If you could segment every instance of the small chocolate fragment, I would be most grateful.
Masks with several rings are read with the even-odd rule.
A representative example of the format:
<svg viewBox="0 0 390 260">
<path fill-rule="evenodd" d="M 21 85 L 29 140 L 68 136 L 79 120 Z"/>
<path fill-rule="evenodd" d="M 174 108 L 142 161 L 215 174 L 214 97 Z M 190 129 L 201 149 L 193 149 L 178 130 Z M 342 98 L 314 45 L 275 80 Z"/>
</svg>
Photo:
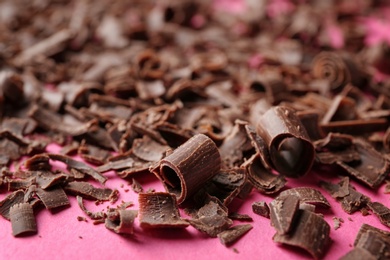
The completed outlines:
<svg viewBox="0 0 390 260">
<path fill-rule="evenodd" d="M 87 219 L 86 218 L 81 216 L 77 216 L 77 220 L 81 222 L 81 221 L 86 222 L 87 222 Z"/>
<path fill-rule="evenodd" d="M 83 198 L 80 196 L 76 196 L 78 204 L 82 211 L 93 220 L 102 221 L 101 223 L 104 223 L 104 220 L 106 217 L 106 213 L 102 212 L 92 212 L 86 209 L 84 204 L 83 202 Z"/>
<path fill-rule="evenodd" d="M 142 185 L 137 181 L 133 178 L 132 177 L 131 186 L 132 190 L 136 193 L 142 193 L 144 191 Z"/>
<path fill-rule="evenodd" d="M 226 246 L 230 245 L 236 241 L 246 233 L 253 228 L 252 225 L 248 224 L 244 224 L 246 225 L 240 225 L 234 226 L 224 231 L 223 231 L 217 235 L 220 240 L 221 243 Z"/>
<path fill-rule="evenodd" d="M 54 188 L 44 190 L 40 188 L 36 188 L 36 193 L 39 198 L 43 203 L 47 209 L 51 210 L 55 208 L 67 206 L 71 205 L 70 204 L 68 198 L 65 193 L 63 189 L 60 187 L 52 187 Z"/>
<path fill-rule="evenodd" d="M 281 174 L 290 177 L 299 177 L 305 175 L 311 168 L 314 161 L 315 152 L 314 147 L 309 138 L 304 127 L 295 113 L 295 111 L 287 107 L 279 106 L 271 108 L 260 117 L 257 124 L 257 132 L 264 140 L 268 148 L 273 168 Z"/>
<path fill-rule="evenodd" d="M 293 227 L 297 213 L 299 209 L 299 203 L 300 201 L 298 196 L 292 195 L 286 196 L 279 196 L 274 200 L 270 203 L 269 207 L 270 209 L 270 213 L 271 225 L 277 230 L 278 234 L 282 235 L 284 234 L 288 234 Z"/>
<path fill-rule="evenodd" d="M 187 221 L 181 219 L 179 211 L 178 211 L 176 198 L 173 194 L 161 192 L 156 192 L 152 193 L 139 193 L 139 220 L 141 228 L 184 228 L 189 225 Z"/>
<path fill-rule="evenodd" d="M 162 180 L 167 191 L 174 193 L 177 197 L 177 202 L 180 204 L 197 192 L 201 186 L 219 172 L 221 165 L 221 158 L 218 149 L 213 141 L 203 134 L 198 134 L 190 139 L 185 143 L 173 151 L 173 153 L 163 159 L 159 163 L 159 168 L 154 171 L 158 178 Z"/>
<path fill-rule="evenodd" d="M 390 232 L 372 226 L 364 223 L 360 228 L 358 234 L 357 234 L 354 242 L 354 246 L 356 246 L 360 240 L 361 236 L 366 233 L 370 231 L 373 232 L 387 240 L 390 239 Z"/>
<path fill-rule="evenodd" d="M 333 217 L 332 220 L 333 220 L 333 224 L 334 230 L 336 230 L 340 228 L 342 222 L 341 219 L 337 217 Z"/>
<path fill-rule="evenodd" d="M 216 237 L 218 234 L 227 229 L 233 224 L 232 220 L 228 218 L 227 208 L 222 205 L 217 199 L 210 199 L 207 203 L 196 212 L 192 219 L 189 220 L 189 223 L 195 228 L 211 237 Z"/>
<path fill-rule="evenodd" d="M 362 248 L 354 248 L 353 250 L 349 251 L 346 255 L 342 256 L 339 260 L 375 260 L 379 259 L 366 250 Z"/>
<path fill-rule="evenodd" d="M 14 205 L 24 202 L 24 192 L 21 190 L 17 190 L 10 194 L 0 202 L 0 213 L 5 219 L 10 220 L 10 214 L 9 212 L 11 207 Z"/>
<path fill-rule="evenodd" d="M 250 215 L 245 214 L 241 214 L 237 212 L 233 212 L 229 214 L 228 217 L 233 220 L 244 221 L 252 222 L 253 221 L 252 217 L 248 216 Z"/>
<path fill-rule="evenodd" d="M 64 188 L 66 191 L 72 193 L 72 194 L 81 196 L 86 199 L 104 201 L 108 201 L 112 195 L 113 191 L 112 189 L 106 188 L 97 188 L 87 182 L 77 181 L 72 181 L 74 182 L 69 182 Z"/>
<path fill-rule="evenodd" d="M 327 133 L 334 132 L 347 134 L 354 135 L 361 135 L 374 132 L 381 131 L 385 131 L 388 127 L 389 124 L 387 120 L 382 118 L 376 119 L 361 119 L 351 120 L 335 121 L 320 125 L 321 130 Z"/>
<path fill-rule="evenodd" d="M 115 232 L 115 233 L 122 234 L 133 234 L 133 225 L 134 221 L 138 214 L 137 210 L 112 209 L 111 209 L 107 212 L 107 217 L 105 220 L 105 224 L 106 228 Z"/>
<path fill-rule="evenodd" d="M 324 207 L 329 208 L 330 206 L 329 202 L 327 200 L 321 193 L 321 192 L 315 189 L 307 187 L 298 187 L 296 188 L 292 188 L 284 191 L 280 193 L 281 194 L 277 197 L 279 198 L 283 197 L 296 196 L 298 197 L 300 202 L 306 203 L 310 203 L 323 206 Z"/>
<path fill-rule="evenodd" d="M 299 210 L 296 221 L 292 230 L 287 234 L 277 234 L 272 238 L 275 242 L 289 245 L 299 247 L 305 250 L 311 254 L 315 259 L 320 259 L 325 252 L 330 241 L 329 235 L 330 231 L 330 227 L 328 223 L 321 217 L 315 213 L 308 211 L 303 210 Z"/>
<path fill-rule="evenodd" d="M 370 210 L 376 215 L 382 224 L 388 227 L 390 227 L 390 209 L 381 203 L 377 202 L 368 202 L 367 205 Z"/>
<path fill-rule="evenodd" d="M 37 232 L 36 220 L 34 215 L 32 206 L 28 203 L 20 203 L 12 206 L 9 211 L 10 219 L 12 226 L 12 232 L 15 237 L 17 236 L 29 234 L 33 234 Z"/>
<path fill-rule="evenodd" d="M 132 150 L 133 154 L 142 160 L 150 162 L 156 162 L 160 160 L 164 157 L 165 153 L 170 147 L 166 145 L 162 145 L 146 135 L 144 135 L 142 139 L 135 139 L 133 142 Z"/>
<path fill-rule="evenodd" d="M 376 232 L 368 230 L 368 231 L 362 234 L 356 242 L 355 245 L 356 248 L 362 248 L 366 250 L 376 257 L 378 259 L 390 259 L 390 239 L 386 237 L 382 236 Z"/>
<path fill-rule="evenodd" d="M 252 211 L 257 214 L 264 217 L 269 218 L 270 218 L 270 210 L 268 206 L 265 201 L 257 201 L 259 202 L 254 202 L 252 205 Z"/>
</svg>

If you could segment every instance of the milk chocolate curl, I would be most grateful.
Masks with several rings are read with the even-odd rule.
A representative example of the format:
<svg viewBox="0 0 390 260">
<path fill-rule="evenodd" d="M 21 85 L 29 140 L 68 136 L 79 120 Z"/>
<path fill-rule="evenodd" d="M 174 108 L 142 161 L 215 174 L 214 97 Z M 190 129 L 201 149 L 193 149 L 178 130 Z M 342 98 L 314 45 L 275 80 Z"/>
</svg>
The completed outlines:
<svg viewBox="0 0 390 260">
<path fill-rule="evenodd" d="M 299 177 L 305 175 L 311 168 L 314 160 L 315 152 L 314 147 L 310 140 L 304 127 L 292 108 L 281 106 L 270 107 L 270 109 L 260 117 L 257 126 L 257 131 L 264 140 L 268 147 L 271 161 L 273 168 L 281 174 L 290 177 Z"/>
<path fill-rule="evenodd" d="M 201 133 L 193 137 L 175 150 L 174 150 L 172 154 L 161 160 L 159 164 L 159 172 L 156 173 L 163 183 L 167 191 L 174 193 L 177 197 L 177 202 L 180 204 L 198 191 L 200 187 L 220 171 L 221 163 L 221 157 L 217 147 L 211 139 Z"/>
<path fill-rule="evenodd" d="M 10 218 L 12 226 L 12 232 L 14 236 L 19 236 L 19 235 L 35 233 L 37 232 L 37 229 L 36 222 L 32 207 L 29 203 L 18 203 L 20 204 L 13 205 L 10 209 Z"/>
</svg>

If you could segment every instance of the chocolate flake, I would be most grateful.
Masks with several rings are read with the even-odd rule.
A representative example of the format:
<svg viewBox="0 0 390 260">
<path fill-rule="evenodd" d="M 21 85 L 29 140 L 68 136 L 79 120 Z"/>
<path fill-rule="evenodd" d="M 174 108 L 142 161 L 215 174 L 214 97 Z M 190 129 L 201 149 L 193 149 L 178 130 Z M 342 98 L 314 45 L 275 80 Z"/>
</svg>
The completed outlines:
<svg viewBox="0 0 390 260">
<path fill-rule="evenodd" d="M 332 220 L 333 220 L 333 224 L 334 230 L 336 230 L 340 228 L 342 222 L 341 219 L 337 217 L 333 217 Z"/>
<path fill-rule="evenodd" d="M 136 193 L 141 193 L 143 192 L 143 188 L 141 184 L 133 178 L 132 177 L 131 186 L 132 190 Z"/>
<path fill-rule="evenodd" d="M 295 188 L 292 188 L 284 191 L 280 193 L 279 197 L 297 196 L 299 198 L 300 202 L 317 204 L 327 208 L 331 207 L 330 206 L 330 205 L 326 198 L 321 194 L 321 192 L 315 189 L 307 187 L 299 187 Z"/>
<path fill-rule="evenodd" d="M 250 215 L 245 214 L 241 214 L 237 212 L 233 212 L 229 214 L 228 217 L 233 220 L 244 221 L 252 222 L 253 221 L 252 217 L 248 216 Z"/>
<path fill-rule="evenodd" d="M 17 190 L 10 194 L 0 202 L 0 213 L 5 219 L 10 220 L 10 208 L 14 205 L 24 202 L 24 192 L 21 190 Z"/>
<path fill-rule="evenodd" d="M 60 187 L 52 187 L 54 188 L 44 190 L 40 188 L 37 188 L 36 193 L 47 209 L 51 210 L 55 208 L 67 206 L 71 205 L 70 204 L 68 198 L 65 193 L 63 189 Z"/>
<path fill-rule="evenodd" d="M 289 233 L 293 226 L 294 225 L 296 216 L 299 209 L 299 203 L 300 201 L 298 196 L 292 195 L 286 196 L 280 196 L 271 202 L 269 207 L 270 209 L 270 214 L 271 224 L 277 231 L 281 235 Z"/>
<path fill-rule="evenodd" d="M 28 203 L 20 203 L 12 206 L 9 211 L 10 219 L 12 226 L 12 232 L 15 237 L 17 236 L 29 234 L 34 234 L 38 231 L 37 230 L 36 222 L 32 206 Z"/>
<path fill-rule="evenodd" d="M 269 218 L 270 218 L 270 210 L 268 206 L 265 201 L 257 201 L 259 202 L 254 202 L 252 205 L 252 211 L 257 214 L 264 217 Z"/>
<path fill-rule="evenodd" d="M 97 188 L 87 182 L 77 181 L 72 181 L 74 182 L 70 182 L 63 188 L 67 191 L 73 194 L 81 196 L 86 199 L 95 200 L 106 201 L 110 200 L 111 195 L 112 197 L 113 190 L 108 188 Z"/>
<path fill-rule="evenodd" d="M 122 234 L 133 234 L 133 225 L 134 221 L 137 216 L 138 212 L 137 210 L 136 210 L 114 209 L 107 211 L 107 217 L 105 221 L 105 225 L 107 229 L 114 231 L 115 233 Z"/>
<path fill-rule="evenodd" d="M 82 211 L 93 220 L 101 221 L 103 221 L 99 223 L 104 223 L 104 219 L 106 218 L 106 213 L 102 212 L 92 212 L 86 209 L 84 204 L 83 202 L 83 198 L 80 196 L 76 196 L 78 204 Z"/>
<path fill-rule="evenodd" d="M 236 241 L 246 233 L 253 228 L 252 225 L 248 224 L 244 224 L 246 225 L 240 225 L 234 226 L 224 231 L 223 231 L 217 235 L 223 245 L 227 246 L 235 242 Z"/>
<path fill-rule="evenodd" d="M 377 202 L 368 202 L 367 205 L 370 210 L 376 215 L 382 224 L 388 227 L 390 227 L 390 209 L 381 203 Z"/>
<path fill-rule="evenodd" d="M 153 193 L 140 193 L 138 199 L 139 197 L 139 220 L 141 228 L 184 228 L 189 225 L 187 221 L 181 219 L 179 211 L 178 211 L 176 198 L 173 194 L 161 192 L 155 192 Z"/>
</svg>

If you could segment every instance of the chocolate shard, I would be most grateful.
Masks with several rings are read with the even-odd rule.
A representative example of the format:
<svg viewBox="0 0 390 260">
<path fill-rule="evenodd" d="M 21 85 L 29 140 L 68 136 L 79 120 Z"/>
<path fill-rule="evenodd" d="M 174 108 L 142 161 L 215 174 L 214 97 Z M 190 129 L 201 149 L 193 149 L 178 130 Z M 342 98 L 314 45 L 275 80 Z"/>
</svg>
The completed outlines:
<svg viewBox="0 0 390 260">
<path fill-rule="evenodd" d="M 63 189 L 60 187 L 52 187 L 54 188 L 44 190 L 40 188 L 36 188 L 36 193 L 39 198 L 43 203 L 47 209 L 51 210 L 60 207 L 69 206 L 70 204 L 68 198 L 65 193 Z"/>
<path fill-rule="evenodd" d="M 339 260 L 377 260 L 378 258 L 366 250 L 362 248 L 354 248 L 345 255 L 340 258 Z"/>
<path fill-rule="evenodd" d="M 105 220 L 105 225 L 107 229 L 111 230 L 116 233 L 121 234 L 133 234 L 133 227 L 134 221 L 138 214 L 138 211 L 136 210 L 114 209 L 110 209 L 107 213 L 107 217 Z"/>
<path fill-rule="evenodd" d="M 252 205 L 252 210 L 254 213 L 267 218 L 270 218 L 270 209 L 266 202 L 264 201 L 257 201 L 259 202 L 254 202 Z"/>
<path fill-rule="evenodd" d="M 36 175 L 35 176 L 36 183 L 39 187 L 43 189 L 47 189 L 52 187 L 56 185 L 61 185 L 65 183 L 66 180 L 67 182 L 68 177 L 67 175 L 59 171 L 54 173 L 50 171 L 38 171 L 32 174 Z"/>
<path fill-rule="evenodd" d="M 390 259 L 390 239 L 386 237 L 382 236 L 376 232 L 368 230 L 368 231 L 362 234 L 359 239 L 355 245 L 356 248 L 361 248 L 366 250 L 376 257 L 378 259 Z"/>
<path fill-rule="evenodd" d="M 237 212 L 231 212 L 233 213 L 229 213 L 228 217 L 233 220 L 243 221 L 247 221 L 251 222 L 253 221 L 252 217 L 248 216 L 250 215 L 245 214 L 241 214 Z"/>
<path fill-rule="evenodd" d="M 364 223 L 360 228 L 358 234 L 357 233 L 354 243 L 355 248 L 363 235 L 369 231 L 375 233 L 379 236 L 383 237 L 385 240 L 389 240 L 390 238 L 390 232 L 372 226 Z"/>
<path fill-rule="evenodd" d="M 144 190 L 141 184 L 133 178 L 132 178 L 131 182 L 131 186 L 132 190 L 136 193 L 140 193 L 144 191 Z"/>
<path fill-rule="evenodd" d="M 343 210 L 349 214 L 351 214 L 357 211 L 366 205 L 370 200 L 368 197 L 355 190 L 354 187 L 349 184 L 349 178 L 345 176 L 338 184 L 334 184 L 329 182 L 321 181 L 319 185 L 330 193 L 332 197 L 336 198 L 341 204 Z"/>
<path fill-rule="evenodd" d="M 159 167 L 154 172 L 160 180 L 162 180 L 166 190 L 176 195 L 178 203 L 180 204 L 197 192 L 202 185 L 218 173 L 221 167 L 221 158 L 217 147 L 211 139 L 201 133 L 193 137 L 176 149 L 169 155 L 159 162 Z"/>
<path fill-rule="evenodd" d="M 68 167 L 73 168 L 93 178 L 103 184 L 106 182 L 107 178 L 97 171 L 86 164 L 82 162 L 75 160 L 68 156 L 57 154 L 53 154 L 50 153 L 46 154 L 51 160 L 60 161 L 66 164 Z"/>
<path fill-rule="evenodd" d="M 260 117 L 257 123 L 257 132 L 264 140 L 268 148 L 273 168 L 281 174 L 290 177 L 299 177 L 305 175 L 311 168 L 314 161 L 315 153 L 314 147 L 309 138 L 304 127 L 297 116 L 294 110 L 283 106 L 276 106 L 271 108 Z"/>
<path fill-rule="evenodd" d="M 298 196 L 292 195 L 282 196 L 278 197 L 269 204 L 270 212 L 271 225 L 277 230 L 278 234 L 282 234 L 281 235 L 289 233 L 293 226 L 299 209 L 299 203 L 300 201 Z"/>
<path fill-rule="evenodd" d="M 347 134 L 354 135 L 363 135 L 368 133 L 380 131 L 384 131 L 388 128 L 389 124 L 387 120 L 383 118 L 375 118 L 373 119 L 358 119 L 352 120 L 334 121 L 324 124 L 320 125 L 321 130 L 326 133 L 334 132 Z"/>
<path fill-rule="evenodd" d="M 0 213 L 5 219 L 10 220 L 10 208 L 14 205 L 24 202 L 24 193 L 22 190 L 18 190 L 8 195 L 1 201 L 0 202 Z"/>
<path fill-rule="evenodd" d="M 390 227 L 390 209 L 381 203 L 377 202 L 368 202 L 367 205 L 370 210 L 376 215 L 382 224 L 388 227 Z"/>
<path fill-rule="evenodd" d="M 234 226 L 224 231 L 223 231 L 217 235 L 223 245 L 227 246 L 232 244 L 253 228 L 252 225 L 248 224 L 243 224 L 245 225 L 240 225 Z"/>
<path fill-rule="evenodd" d="M 133 154 L 142 160 L 150 162 L 156 162 L 162 159 L 164 156 L 166 152 L 170 147 L 166 145 L 162 145 L 146 135 L 144 135 L 142 139 L 135 139 L 133 143 L 132 150 Z"/>
<path fill-rule="evenodd" d="M 18 236 L 31 234 L 35 234 L 37 231 L 37 227 L 35 218 L 32 206 L 28 203 L 19 203 L 12 206 L 9 211 L 11 224 L 12 224 L 12 232 L 14 237 Z"/>
<path fill-rule="evenodd" d="M 184 228 L 188 226 L 188 222 L 182 219 L 178 210 L 177 205 L 176 196 L 172 194 L 163 192 L 155 192 L 151 193 L 139 193 L 139 220 L 141 228 Z"/>
<path fill-rule="evenodd" d="M 80 181 L 74 181 L 70 182 L 64 187 L 65 191 L 69 192 L 72 194 L 81 196 L 86 199 L 104 201 L 108 201 L 112 195 L 113 191 L 112 189 L 106 188 L 97 188 L 90 184 L 91 183 Z"/>
<path fill-rule="evenodd" d="M 321 193 L 321 192 L 315 189 L 307 187 L 296 187 L 298 188 L 293 188 L 283 191 L 279 194 L 278 198 L 292 196 L 296 196 L 298 197 L 300 202 L 305 203 L 310 203 L 320 205 L 324 207 L 329 208 L 330 206 L 329 202 L 327 200 Z"/>
<path fill-rule="evenodd" d="M 104 222 L 104 220 L 106 217 L 106 213 L 102 212 L 92 212 L 86 209 L 86 208 L 83 202 L 83 198 L 80 196 L 76 196 L 78 204 L 82 211 L 93 220 L 99 220 Z"/>
<path fill-rule="evenodd" d="M 282 234 L 276 233 L 273 239 L 275 242 L 298 247 L 303 249 L 310 253 L 314 259 L 320 259 L 324 254 L 327 248 L 330 241 L 329 235 L 330 231 L 330 227 L 328 223 L 321 217 L 315 213 L 309 211 L 303 210 L 299 210 L 298 212 L 296 221 L 292 230 L 287 234 Z"/>
<path fill-rule="evenodd" d="M 155 164 L 152 162 L 147 162 L 140 159 L 133 154 L 131 153 L 126 155 L 114 157 L 110 159 L 110 161 L 105 164 L 98 167 L 95 169 L 99 172 L 106 172 L 111 170 L 115 170 L 119 177 L 124 178 L 126 178 L 133 174 L 140 173 L 148 172 L 150 167 Z"/>
<path fill-rule="evenodd" d="M 222 205 L 217 199 L 210 199 L 207 203 L 196 212 L 192 219 L 189 220 L 189 223 L 195 228 L 203 233 L 207 234 L 211 237 L 217 237 L 218 234 L 227 229 L 233 224 L 232 220 L 228 218 L 227 208 Z"/>
</svg>

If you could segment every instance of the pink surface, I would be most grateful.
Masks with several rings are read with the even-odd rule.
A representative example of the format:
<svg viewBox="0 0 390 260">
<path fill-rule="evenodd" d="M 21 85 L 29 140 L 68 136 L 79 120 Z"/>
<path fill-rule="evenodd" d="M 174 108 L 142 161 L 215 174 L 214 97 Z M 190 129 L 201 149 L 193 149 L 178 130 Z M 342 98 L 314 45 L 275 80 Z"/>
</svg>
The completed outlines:
<svg viewBox="0 0 390 260">
<path fill-rule="evenodd" d="M 269 259 L 274 256 L 280 259 L 312 259 L 308 254 L 300 250 L 275 244 L 272 240 L 275 230 L 270 225 L 270 220 L 254 214 L 251 209 L 251 204 L 255 201 L 264 200 L 268 203 L 274 198 L 263 195 L 254 190 L 246 200 L 235 199 L 229 209 L 250 215 L 253 219 L 253 229 L 235 244 L 227 248 L 221 244 L 218 239 L 209 238 L 191 227 L 184 230 L 163 230 L 149 231 L 140 229 L 138 221 L 135 225 L 135 235 L 127 237 L 118 235 L 108 230 L 102 225 L 93 225 L 92 221 L 84 222 L 79 222 L 76 218 L 84 215 L 78 206 L 74 197 L 70 197 L 71 206 L 55 213 L 42 209 L 36 215 L 38 227 L 38 235 L 29 237 L 13 238 L 10 222 L 2 219 L 0 223 L 0 254 L 2 259 L 125 259 L 129 258 L 140 259 L 206 259 L 262 259 Z M 323 193 L 332 205 L 332 209 L 318 209 L 324 215 L 326 220 L 332 227 L 330 236 L 333 241 L 324 259 L 337 259 L 350 250 L 356 235 L 362 223 L 366 223 L 382 229 L 387 229 L 372 215 L 364 217 L 358 212 L 350 216 L 343 211 L 338 203 L 327 194 Z M 136 204 L 131 208 L 138 209 L 137 195 L 128 186 L 128 182 L 117 177 L 113 173 L 109 173 L 106 186 L 120 191 L 120 200 L 132 201 Z M 337 180 L 337 175 L 326 177 L 324 173 L 312 173 L 299 180 L 289 180 L 287 188 L 306 186 L 316 188 L 319 180 Z M 374 200 L 389 205 L 389 195 L 385 195 L 383 186 L 375 192 L 352 181 L 357 190 L 369 196 Z M 162 191 L 162 187 L 158 180 L 152 175 L 136 176 L 136 179 L 143 185 L 144 189 L 153 188 Z M 343 218 L 344 222 L 338 230 L 334 230 L 332 218 L 335 216 Z M 97 206 L 92 202 L 86 202 L 87 208 L 92 210 L 105 208 L 112 205 L 108 203 Z M 50 145 L 49 150 L 54 152 L 58 150 L 58 146 Z M 5 194 L 0 194 L 0 199 L 4 198 Z M 239 253 L 234 253 L 233 248 L 237 249 Z M 124 189 L 131 190 L 125 193 Z M 349 216 L 353 221 L 348 220 Z"/>
</svg>

